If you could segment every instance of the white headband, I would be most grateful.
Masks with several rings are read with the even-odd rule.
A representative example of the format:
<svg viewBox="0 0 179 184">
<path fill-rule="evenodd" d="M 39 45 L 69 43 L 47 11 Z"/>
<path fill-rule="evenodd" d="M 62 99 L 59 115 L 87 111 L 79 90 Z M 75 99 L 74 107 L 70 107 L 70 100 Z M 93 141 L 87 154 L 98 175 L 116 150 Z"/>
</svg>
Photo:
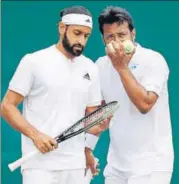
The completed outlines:
<svg viewBox="0 0 179 184">
<path fill-rule="evenodd" d="M 71 13 L 71 14 L 64 15 L 62 18 L 62 22 L 66 24 L 67 25 L 79 25 L 86 26 L 92 28 L 92 18 L 90 16 L 82 14 Z"/>
</svg>

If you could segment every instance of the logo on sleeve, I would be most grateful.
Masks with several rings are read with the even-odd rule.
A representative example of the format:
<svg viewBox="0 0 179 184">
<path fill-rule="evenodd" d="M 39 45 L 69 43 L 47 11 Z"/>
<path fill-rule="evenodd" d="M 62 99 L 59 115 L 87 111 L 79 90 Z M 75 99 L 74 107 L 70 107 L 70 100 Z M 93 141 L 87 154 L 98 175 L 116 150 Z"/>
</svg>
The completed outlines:
<svg viewBox="0 0 179 184">
<path fill-rule="evenodd" d="M 138 66 L 138 64 L 133 64 L 133 65 L 129 67 L 132 69 L 136 69 Z"/>
</svg>

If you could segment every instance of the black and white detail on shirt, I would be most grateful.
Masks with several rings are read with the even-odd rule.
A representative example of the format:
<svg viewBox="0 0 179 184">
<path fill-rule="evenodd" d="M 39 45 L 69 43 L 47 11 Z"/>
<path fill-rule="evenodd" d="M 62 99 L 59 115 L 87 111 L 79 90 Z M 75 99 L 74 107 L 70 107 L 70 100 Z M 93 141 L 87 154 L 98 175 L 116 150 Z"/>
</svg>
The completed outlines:
<svg viewBox="0 0 179 184">
<path fill-rule="evenodd" d="M 90 23 L 90 19 L 86 19 L 85 22 Z"/>
<path fill-rule="evenodd" d="M 83 77 L 84 79 L 91 80 L 90 77 L 89 73 L 86 73 Z"/>
</svg>

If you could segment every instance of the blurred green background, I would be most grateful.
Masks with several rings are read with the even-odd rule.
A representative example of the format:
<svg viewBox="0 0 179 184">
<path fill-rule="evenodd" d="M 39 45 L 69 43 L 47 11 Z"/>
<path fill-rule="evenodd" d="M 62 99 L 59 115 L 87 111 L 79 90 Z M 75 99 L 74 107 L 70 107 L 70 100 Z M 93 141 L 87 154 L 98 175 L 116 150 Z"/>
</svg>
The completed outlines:
<svg viewBox="0 0 179 184">
<path fill-rule="evenodd" d="M 94 18 L 94 27 L 92 35 L 89 40 L 85 52 L 86 55 L 95 61 L 100 56 L 104 55 L 104 46 L 98 29 L 97 18 L 102 9 L 110 5 L 116 5 L 125 8 L 130 12 L 134 19 L 135 26 L 137 31 L 137 41 L 144 46 L 161 52 L 167 60 L 170 70 L 169 88 L 171 113 L 175 154 L 179 156 L 179 135 L 177 131 L 179 128 L 178 124 L 179 120 L 177 113 L 177 105 L 179 101 L 178 95 L 179 93 L 178 77 L 179 67 L 178 59 L 179 27 L 179 2 L 163 1 L 106 1 L 102 2 L 98 1 L 87 1 L 85 2 L 79 1 L 4 1 L 2 3 L 2 75 L 1 98 L 3 97 L 8 86 L 8 83 L 12 76 L 22 56 L 29 52 L 32 52 L 46 47 L 57 42 L 58 39 L 57 24 L 59 20 L 59 14 L 60 10 L 66 7 L 74 5 L 80 5 L 84 6 L 90 10 Z M 21 180 L 20 169 L 12 173 L 8 170 L 7 165 L 9 163 L 21 156 L 20 147 L 20 136 L 17 132 L 13 130 L 2 120 L 1 128 L 2 150 L 2 161 L 1 165 L 2 175 L 2 184 L 20 184 Z M 100 159 L 100 168 L 102 172 L 106 163 L 106 158 L 109 140 L 108 132 L 104 132 L 99 142 L 95 151 L 95 155 Z M 179 176 L 176 175 L 179 171 L 179 158 L 176 156 L 172 184 L 179 184 Z M 93 180 L 92 184 L 104 184 L 104 179 L 101 171 L 101 174 Z"/>
</svg>

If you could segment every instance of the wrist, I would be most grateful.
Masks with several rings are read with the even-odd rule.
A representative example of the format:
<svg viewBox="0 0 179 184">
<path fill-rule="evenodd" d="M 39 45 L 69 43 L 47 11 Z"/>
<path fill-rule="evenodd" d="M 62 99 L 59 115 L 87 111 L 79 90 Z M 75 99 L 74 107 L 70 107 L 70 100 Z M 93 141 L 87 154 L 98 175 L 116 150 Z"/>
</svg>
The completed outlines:
<svg viewBox="0 0 179 184">
<path fill-rule="evenodd" d="M 29 139 L 35 140 L 37 136 L 38 136 L 40 132 L 36 129 L 32 127 L 30 128 L 28 128 L 27 131 L 27 137 L 31 138 Z"/>
<path fill-rule="evenodd" d="M 88 154 L 93 154 L 93 150 L 91 148 L 87 147 L 85 147 L 85 153 Z"/>
<path fill-rule="evenodd" d="M 120 73 L 125 72 L 129 70 L 128 66 L 124 66 L 126 67 L 121 67 L 117 69 L 118 73 Z"/>
<path fill-rule="evenodd" d="M 98 137 L 99 139 L 99 137 L 102 132 L 102 131 L 99 127 L 96 131 L 96 132 L 91 133 L 89 131 L 89 135 L 90 134 L 93 136 Z"/>
<path fill-rule="evenodd" d="M 88 130 L 88 134 L 91 134 L 95 136 L 99 137 L 102 131 L 99 125 L 97 125 L 93 127 Z"/>
</svg>

